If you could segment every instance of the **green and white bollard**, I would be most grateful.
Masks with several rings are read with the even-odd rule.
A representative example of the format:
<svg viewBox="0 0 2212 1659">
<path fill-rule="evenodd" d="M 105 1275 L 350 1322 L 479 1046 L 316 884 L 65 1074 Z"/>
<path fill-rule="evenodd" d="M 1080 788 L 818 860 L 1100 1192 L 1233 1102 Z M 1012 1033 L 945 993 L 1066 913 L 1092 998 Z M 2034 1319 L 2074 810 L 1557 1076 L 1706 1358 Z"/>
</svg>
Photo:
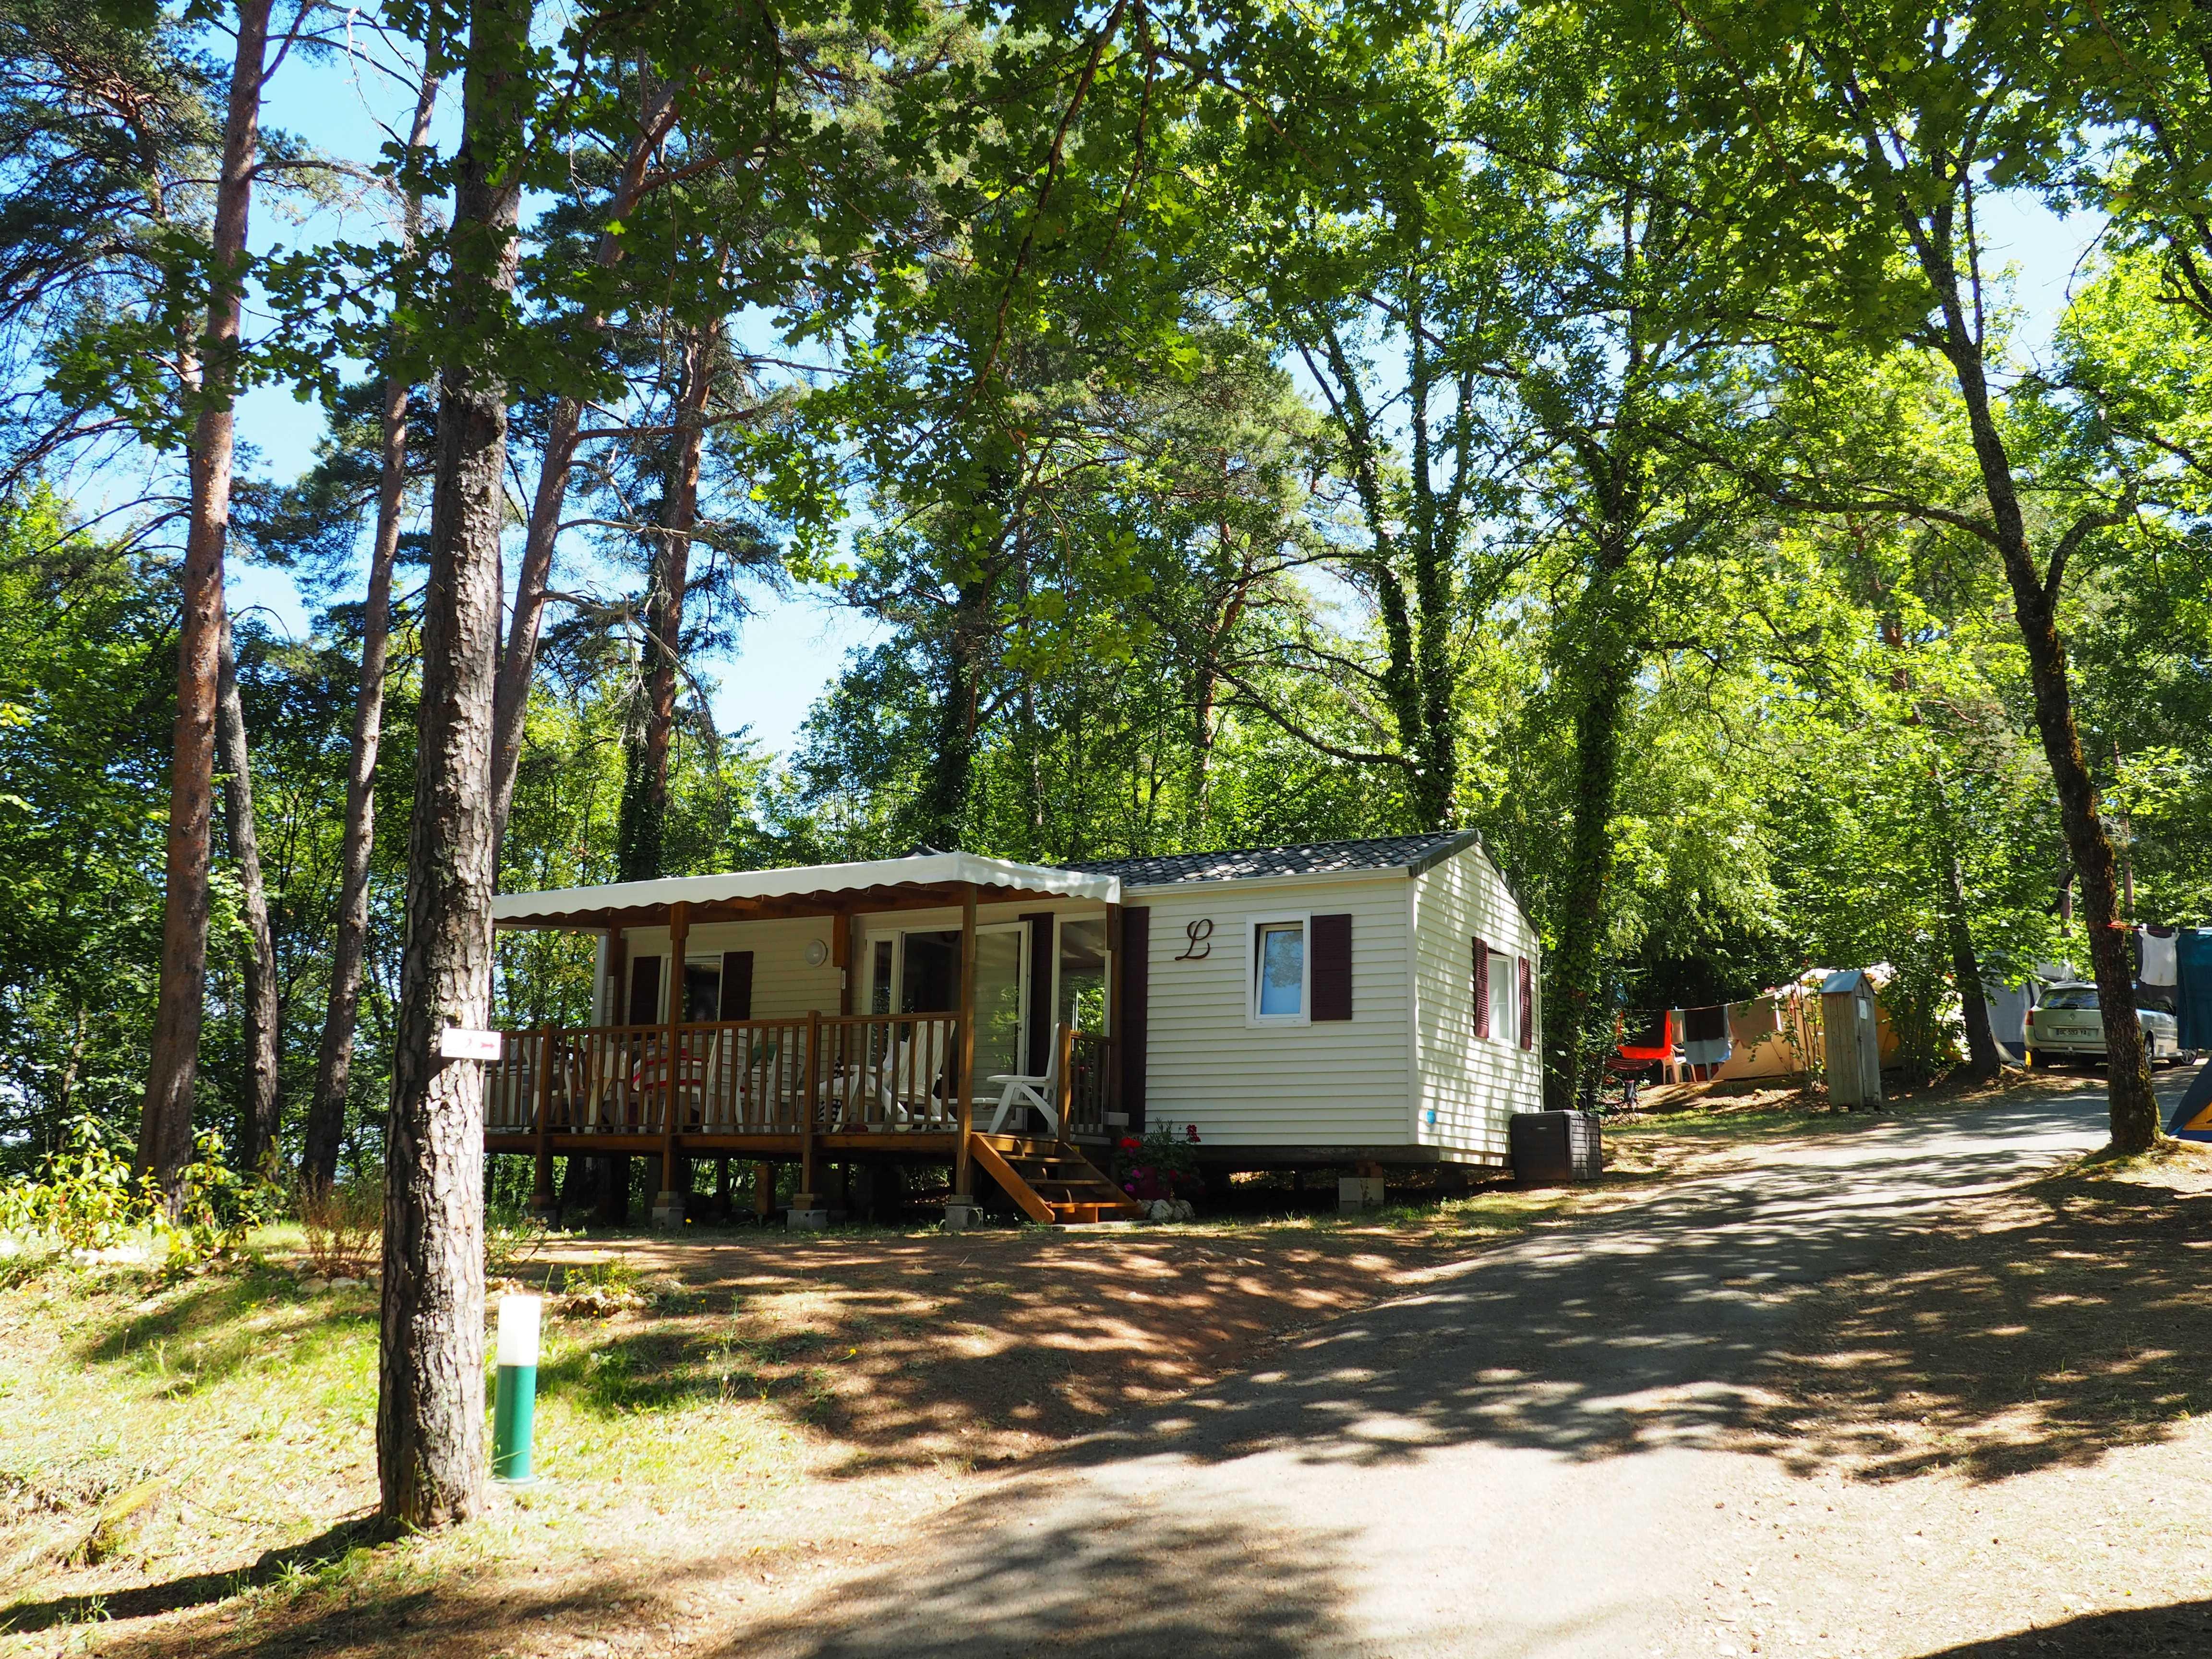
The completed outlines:
<svg viewBox="0 0 2212 1659">
<path fill-rule="evenodd" d="M 538 1297 L 510 1293 L 501 1296 L 498 1314 L 495 1387 L 491 1474 L 495 1480 L 511 1486 L 532 1482 L 532 1453 L 542 1303 Z"/>
</svg>

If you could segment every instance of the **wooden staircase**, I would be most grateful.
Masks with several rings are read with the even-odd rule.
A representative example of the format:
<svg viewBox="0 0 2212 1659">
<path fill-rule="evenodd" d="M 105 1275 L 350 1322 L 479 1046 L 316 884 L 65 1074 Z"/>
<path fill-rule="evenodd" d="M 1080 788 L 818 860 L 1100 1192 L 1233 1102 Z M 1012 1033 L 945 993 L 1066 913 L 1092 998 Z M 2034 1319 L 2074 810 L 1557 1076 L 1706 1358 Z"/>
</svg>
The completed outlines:
<svg viewBox="0 0 2212 1659">
<path fill-rule="evenodd" d="M 1079 1151 L 1046 1142 L 1025 1141 L 1012 1136 L 991 1137 L 977 1134 L 970 1141 L 971 1155 L 976 1165 L 997 1181 L 1030 1219 L 1047 1224 L 1072 1225 L 1139 1218 L 1144 1209 L 1118 1189 Z"/>
</svg>

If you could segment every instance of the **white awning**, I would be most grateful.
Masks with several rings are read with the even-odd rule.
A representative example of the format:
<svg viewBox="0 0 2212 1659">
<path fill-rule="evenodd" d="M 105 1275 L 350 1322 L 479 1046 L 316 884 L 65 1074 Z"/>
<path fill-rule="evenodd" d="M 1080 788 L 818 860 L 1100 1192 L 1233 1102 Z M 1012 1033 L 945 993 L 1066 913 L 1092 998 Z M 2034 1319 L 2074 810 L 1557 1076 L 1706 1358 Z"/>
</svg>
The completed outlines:
<svg viewBox="0 0 2212 1659">
<path fill-rule="evenodd" d="M 495 896 L 492 904 L 495 922 L 519 926 L 586 913 L 658 908 L 678 902 L 705 905 L 724 901 L 805 897 L 891 888 L 956 886 L 971 883 L 987 891 L 996 889 L 1026 896 L 1066 897 L 1118 905 L 1121 896 L 1120 878 L 1018 863 L 955 851 L 873 861 L 696 876 Z"/>
</svg>

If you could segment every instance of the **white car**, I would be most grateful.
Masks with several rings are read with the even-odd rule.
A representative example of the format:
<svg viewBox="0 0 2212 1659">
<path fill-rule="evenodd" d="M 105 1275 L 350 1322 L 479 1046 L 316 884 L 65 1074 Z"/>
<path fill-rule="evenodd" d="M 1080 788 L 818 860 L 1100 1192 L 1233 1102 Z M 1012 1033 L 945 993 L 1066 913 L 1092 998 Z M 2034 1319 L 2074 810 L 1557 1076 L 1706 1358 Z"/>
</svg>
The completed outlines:
<svg viewBox="0 0 2212 1659">
<path fill-rule="evenodd" d="M 2025 1039 L 2031 1055 L 2051 1060 L 2068 1058 L 2102 1061 L 2106 1056 L 2098 989 L 2094 983 L 2075 981 L 2056 984 L 2045 992 L 2039 1005 L 2027 1012 Z M 2137 1014 L 2151 1061 L 2183 1060 L 2178 1039 L 2178 1024 L 2174 1015 L 2156 1010 L 2138 1008 Z"/>
</svg>

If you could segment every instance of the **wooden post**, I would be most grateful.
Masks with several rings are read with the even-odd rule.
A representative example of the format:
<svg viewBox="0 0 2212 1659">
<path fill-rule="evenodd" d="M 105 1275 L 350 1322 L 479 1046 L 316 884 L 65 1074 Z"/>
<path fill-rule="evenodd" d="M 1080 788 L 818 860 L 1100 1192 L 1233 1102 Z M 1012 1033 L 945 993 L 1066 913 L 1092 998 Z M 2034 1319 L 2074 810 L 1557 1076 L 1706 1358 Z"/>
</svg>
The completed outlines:
<svg viewBox="0 0 2212 1659">
<path fill-rule="evenodd" d="M 794 1207 L 804 1212 L 816 1209 L 815 1179 L 815 1115 L 822 1074 L 819 1060 L 822 1030 L 820 1011 L 813 1009 L 808 1015 L 806 1051 L 801 1108 L 801 1163 L 800 1191 L 794 1200 Z"/>
<path fill-rule="evenodd" d="M 964 1204 L 971 1198 L 969 1170 L 976 994 L 976 933 L 977 895 L 973 883 L 965 884 L 963 904 L 958 1025 L 956 1037 L 957 1133 L 952 1200 Z"/>
<path fill-rule="evenodd" d="M 832 918 L 834 927 L 831 942 L 831 962 L 839 969 L 841 977 L 840 1015 L 848 1017 L 854 1013 L 854 994 L 851 940 L 853 918 L 850 914 L 840 912 Z"/>
<path fill-rule="evenodd" d="M 764 1223 L 774 1212 L 775 1165 L 761 1161 L 754 1165 L 753 1182 L 754 1208 L 757 1217 Z"/>
<path fill-rule="evenodd" d="M 1107 1006 L 1107 1025 L 1101 1108 L 1102 1115 L 1123 1111 L 1121 1086 L 1123 1030 L 1123 1000 L 1120 981 L 1123 945 L 1121 906 L 1106 906 L 1106 940 L 1108 954 L 1104 974 Z"/>
<path fill-rule="evenodd" d="M 689 904 L 679 902 L 671 906 L 668 968 L 665 976 L 665 1061 L 663 1070 L 662 1180 L 651 1218 L 656 1225 L 681 1227 L 683 1200 L 676 1176 L 678 1086 L 681 1074 L 680 1036 L 684 1013 L 684 969 L 689 928 Z"/>
<path fill-rule="evenodd" d="M 1055 1084 L 1054 1111 L 1057 1143 L 1064 1147 L 1071 1141 L 1070 1121 L 1073 1096 L 1073 1073 L 1074 1030 L 1072 1024 L 1063 1024 L 1056 1028 Z"/>
<path fill-rule="evenodd" d="M 557 1035 L 553 1028 L 543 1028 L 538 1034 L 538 1066 L 535 1093 L 535 1175 L 530 1209 L 534 1215 L 550 1217 L 556 1206 L 552 1180 L 550 1106 L 551 1079 Z"/>
</svg>

